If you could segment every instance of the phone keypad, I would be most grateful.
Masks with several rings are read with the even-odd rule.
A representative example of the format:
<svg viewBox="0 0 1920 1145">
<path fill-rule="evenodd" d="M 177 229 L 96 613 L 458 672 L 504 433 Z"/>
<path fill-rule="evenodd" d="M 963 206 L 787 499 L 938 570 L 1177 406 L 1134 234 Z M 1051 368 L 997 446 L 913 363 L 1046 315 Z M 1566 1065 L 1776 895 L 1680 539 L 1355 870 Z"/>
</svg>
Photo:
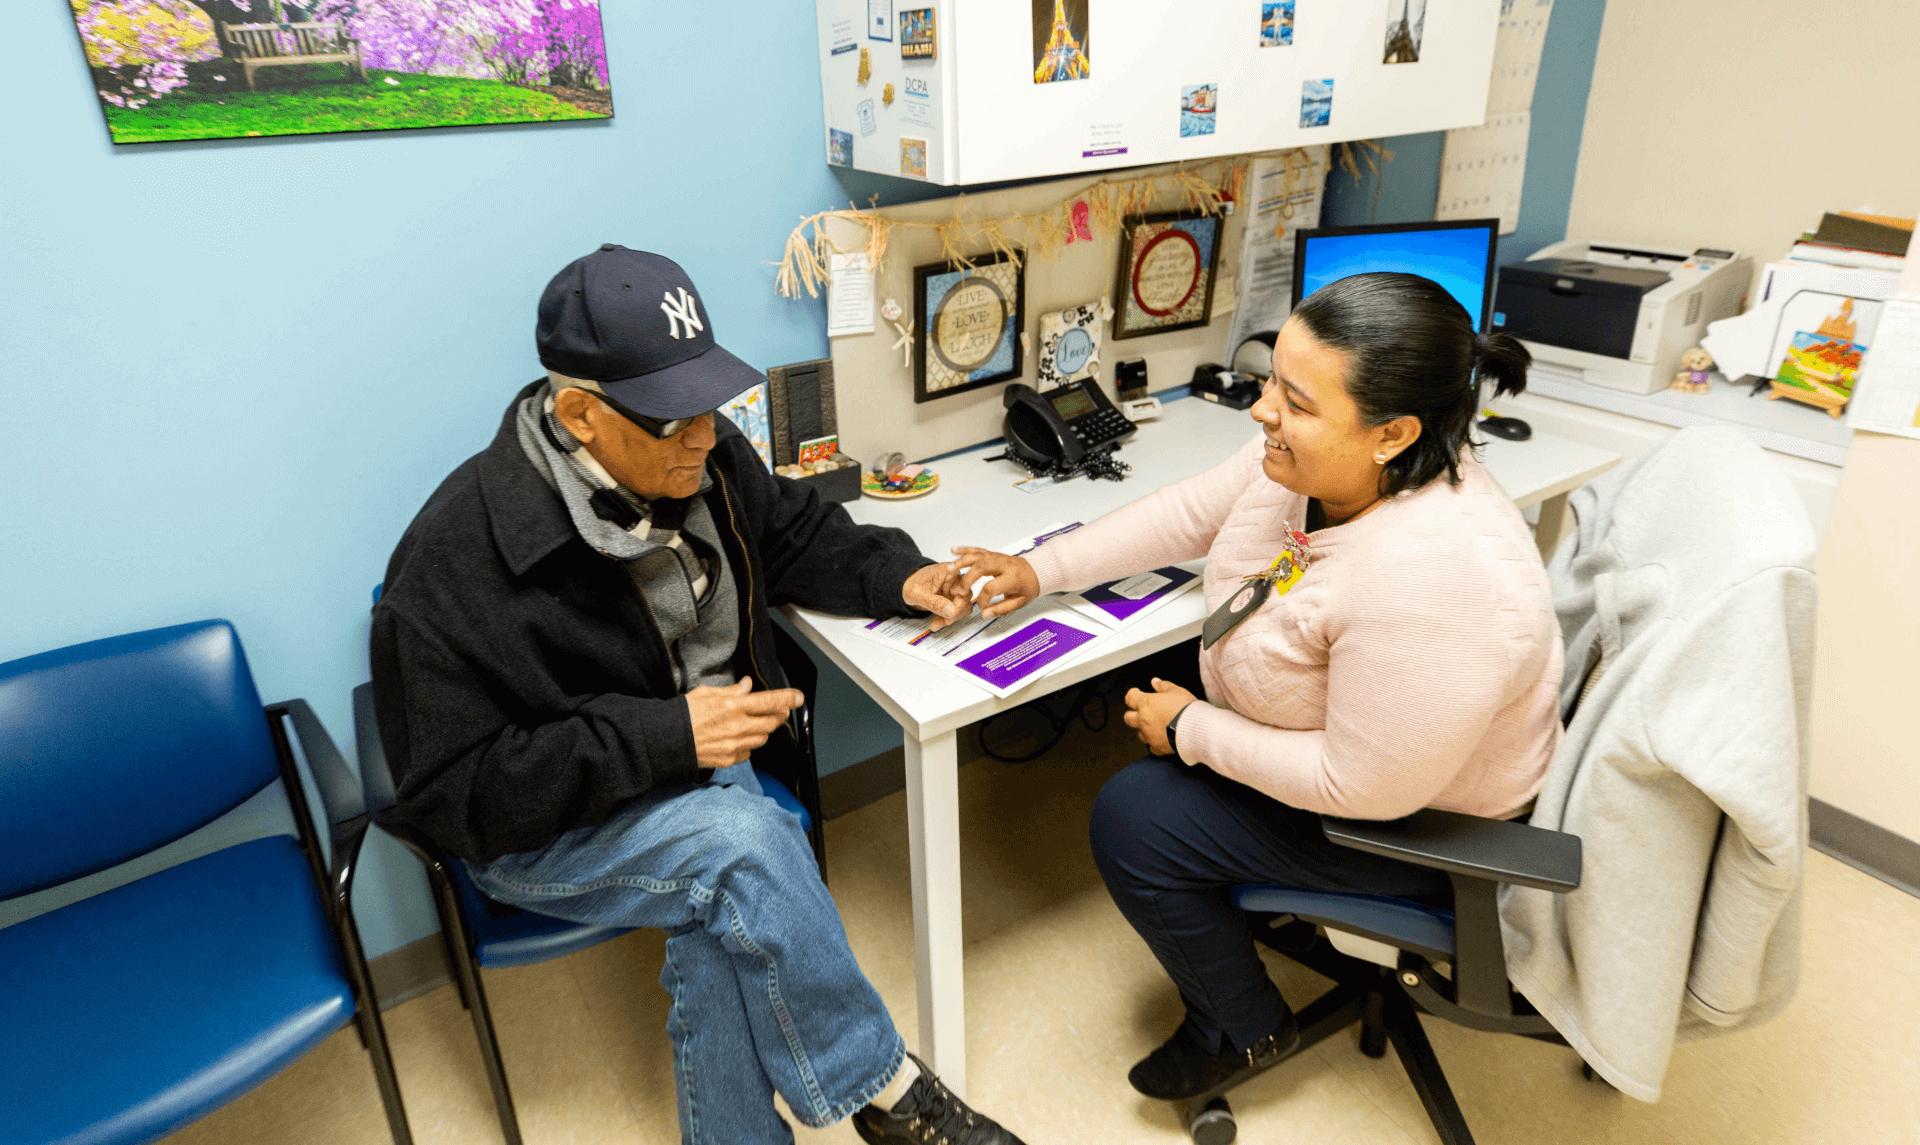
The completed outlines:
<svg viewBox="0 0 1920 1145">
<path fill-rule="evenodd" d="M 1132 432 L 1136 426 L 1116 409 L 1102 408 L 1074 420 L 1072 428 L 1084 445 L 1093 446 L 1120 438 Z"/>
</svg>

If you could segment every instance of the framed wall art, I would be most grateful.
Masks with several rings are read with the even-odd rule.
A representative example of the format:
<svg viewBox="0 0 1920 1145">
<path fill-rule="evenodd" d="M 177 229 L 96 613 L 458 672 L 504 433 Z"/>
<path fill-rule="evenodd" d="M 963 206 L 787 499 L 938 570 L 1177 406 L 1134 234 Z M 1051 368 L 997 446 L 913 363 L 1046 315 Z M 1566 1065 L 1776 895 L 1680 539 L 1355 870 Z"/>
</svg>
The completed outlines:
<svg viewBox="0 0 1920 1145">
<path fill-rule="evenodd" d="M 1100 306 L 1096 303 L 1043 314 L 1040 320 L 1040 335 L 1036 357 L 1036 389 L 1043 392 L 1099 374 Z"/>
<path fill-rule="evenodd" d="M 1177 212 L 1126 217 L 1122 227 L 1115 293 L 1119 301 L 1115 309 L 1113 338 L 1122 339 L 1203 326 L 1211 320 L 1212 297 L 1224 222 L 1220 217 Z"/>
<path fill-rule="evenodd" d="M 381 0 L 70 0 L 69 6 L 112 141 L 121 144 L 612 118 L 613 106 L 599 0 L 472 0 L 462 3 Z"/>
<path fill-rule="evenodd" d="M 1020 377 L 1024 366 L 1019 332 L 1024 325 L 1024 251 L 1012 254 L 998 252 L 975 258 L 971 267 L 946 261 L 917 267 L 914 272 L 914 329 L 925 332 L 914 348 L 914 400 L 921 403 Z"/>
</svg>

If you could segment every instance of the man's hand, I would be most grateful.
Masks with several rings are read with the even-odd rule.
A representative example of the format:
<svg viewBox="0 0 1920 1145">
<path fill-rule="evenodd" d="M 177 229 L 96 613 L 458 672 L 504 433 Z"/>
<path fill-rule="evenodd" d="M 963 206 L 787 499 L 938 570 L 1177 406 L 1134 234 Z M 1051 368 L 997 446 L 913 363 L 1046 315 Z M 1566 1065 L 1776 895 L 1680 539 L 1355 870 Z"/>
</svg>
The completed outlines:
<svg viewBox="0 0 1920 1145">
<path fill-rule="evenodd" d="M 916 570 L 904 583 L 902 593 L 904 602 L 910 607 L 931 613 L 929 630 L 938 629 L 970 612 L 971 600 L 965 584 L 956 573 L 953 563 L 935 563 Z"/>
<path fill-rule="evenodd" d="M 1154 691 L 1148 692 L 1135 688 L 1128 691 L 1124 700 L 1130 710 L 1122 717 L 1125 723 L 1136 730 L 1138 738 L 1154 753 L 1160 755 L 1173 754 L 1167 739 L 1166 726 L 1186 706 L 1197 701 L 1198 697 L 1186 689 L 1155 677 L 1151 682 Z"/>
<path fill-rule="evenodd" d="M 959 547 L 952 550 L 957 558 L 954 562 L 962 585 L 970 585 L 982 577 L 991 577 L 974 599 L 981 607 L 983 617 L 996 618 L 1021 608 L 1039 595 L 1037 575 L 1028 561 L 1023 558 L 971 547 Z M 998 603 L 991 603 L 996 596 L 1001 597 Z"/>
<path fill-rule="evenodd" d="M 731 687 L 700 686 L 686 693 L 699 767 L 709 769 L 723 768 L 746 760 L 752 751 L 765 743 L 773 731 L 785 722 L 788 712 L 804 702 L 804 695 L 796 689 L 752 692 L 752 678 L 744 678 Z"/>
</svg>

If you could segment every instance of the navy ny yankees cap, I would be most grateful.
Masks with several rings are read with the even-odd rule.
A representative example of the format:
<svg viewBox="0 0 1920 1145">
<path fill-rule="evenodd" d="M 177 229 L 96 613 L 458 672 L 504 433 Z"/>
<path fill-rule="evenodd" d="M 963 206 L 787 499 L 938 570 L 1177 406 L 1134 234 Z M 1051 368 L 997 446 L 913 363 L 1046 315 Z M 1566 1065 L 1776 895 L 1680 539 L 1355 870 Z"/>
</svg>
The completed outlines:
<svg viewBox="0 0 1920 1145">
<path fill-rule="evenodd" d="M 568 265 L 551 280 L 540 299 L 536 332 L 539 359 L 553 374 L 596 382 L 615 402 L 647 417 L 673 420 L 714 410 L 766 378 L 715 343 L 710 316 L 682 267 L 664 256 L 609 243 Z"/>
</svg>

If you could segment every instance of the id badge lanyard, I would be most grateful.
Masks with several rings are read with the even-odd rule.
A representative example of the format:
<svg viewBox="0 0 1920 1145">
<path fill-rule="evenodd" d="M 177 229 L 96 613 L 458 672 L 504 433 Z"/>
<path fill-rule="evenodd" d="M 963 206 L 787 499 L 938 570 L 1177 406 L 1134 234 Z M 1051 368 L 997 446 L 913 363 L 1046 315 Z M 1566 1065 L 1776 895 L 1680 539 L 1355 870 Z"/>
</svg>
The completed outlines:
<svg viewBox="0 0 1920 1145">
<path fill-rule="evenodd" d="M 1243 585 L 1208 617 L 1203 626 L 1201 637 L 1202 650 L 1208 649 L 1264 604 L 1271 595 L 1287 593 L 1301 580 L 1312 559 L 1307 535 L 1291 529 L 1290 522 L 1282 522 L 1286 538 L 1283 550 L 1265 570 L 1243 578 Z"/>
</svg>

